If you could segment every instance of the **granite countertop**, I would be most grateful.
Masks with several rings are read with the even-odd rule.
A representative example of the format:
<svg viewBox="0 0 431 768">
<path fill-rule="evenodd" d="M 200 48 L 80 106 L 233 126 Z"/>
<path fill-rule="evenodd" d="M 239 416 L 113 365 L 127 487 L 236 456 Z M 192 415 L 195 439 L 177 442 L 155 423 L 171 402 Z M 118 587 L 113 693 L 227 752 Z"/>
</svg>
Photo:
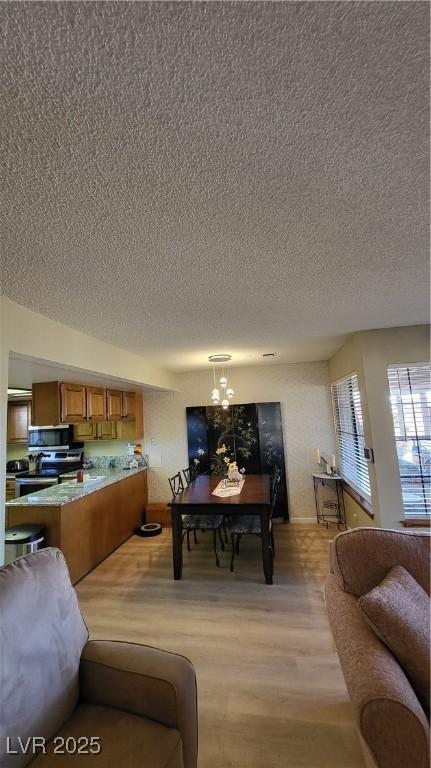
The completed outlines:
<svg viewBox="0 0 431 768">
<path fill-rule="evenodd" d="M 130 469 L 124 470 L 119 468 L 111 469 L 99 469 L 85 470 L 85 474 L 90 474 L 90 483 L 76 483 L 76 472 L 66 473 L 60 476 L 62 482 L 40 491 L 16 498 L 6 503 L 6 507 L 25 506 L 61 506 L 79 499 L 138 473 L 147 470 L 147 466 L 134 469 Z M 100 478 L 96 482 L 94 478 Z"/>
</svg>

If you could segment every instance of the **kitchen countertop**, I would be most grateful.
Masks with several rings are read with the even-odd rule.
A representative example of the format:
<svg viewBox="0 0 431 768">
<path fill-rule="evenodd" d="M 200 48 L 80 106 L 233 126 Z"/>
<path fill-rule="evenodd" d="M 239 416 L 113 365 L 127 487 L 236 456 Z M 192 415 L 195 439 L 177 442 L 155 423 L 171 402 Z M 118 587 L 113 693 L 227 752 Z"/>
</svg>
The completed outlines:
<svg viewBox="0 0 431 768">
<path fill-rule="evenodd" d="M 86 487 L 84 483 L 67 484 L 67 477 L 72 481 L 76 476 L 76 471 L 60 475 L 61 483 L 47 488 L 38 492 L 19 497 L 5 503 L 7 507 L 26 506 L 61 506 L 77 500 L 129 477 L 140 472 L 146 471 L 148 467 L 147 466 L 134 469 L 100 469 L 85 470 L 85 473 L 90 475 L 90 479 L 99 476 L 103 475 L 103 480 Z"/>
</svg>

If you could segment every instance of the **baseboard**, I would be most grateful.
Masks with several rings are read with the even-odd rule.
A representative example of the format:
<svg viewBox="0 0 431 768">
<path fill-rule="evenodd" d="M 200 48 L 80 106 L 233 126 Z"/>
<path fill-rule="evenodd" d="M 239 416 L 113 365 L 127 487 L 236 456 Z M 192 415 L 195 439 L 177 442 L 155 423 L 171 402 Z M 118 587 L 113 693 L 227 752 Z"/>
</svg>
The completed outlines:
<svg viewBox="0 0 431 768">
<path fill-rule="evenodd" d="M 154 522 L 158 523 L 164 527 L 171 527 L 171 510 L 169 506 L 165 503 L 149 503 L 146 507 L 146 522 Z"/>
</svg>

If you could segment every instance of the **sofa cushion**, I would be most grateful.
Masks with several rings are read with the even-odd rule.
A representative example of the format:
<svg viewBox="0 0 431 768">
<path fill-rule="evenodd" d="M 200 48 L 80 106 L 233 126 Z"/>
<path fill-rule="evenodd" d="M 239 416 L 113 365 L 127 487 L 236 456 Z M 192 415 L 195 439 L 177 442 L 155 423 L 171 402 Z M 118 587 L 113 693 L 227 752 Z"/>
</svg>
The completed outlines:
<svg viewBox="0 0 431 768">
<path fill-rule="evenodd" d="M 395 566 L 388 574 L 379 586 L 359 599 L 359 605 L 367 621 L 377 635 L 387 646 L 398 660 L 408 677 L 425 710 L 429 712 L 430 685 L 430 598 L 410 574 L 401 566 Z"/>
<path fill-rule="evenodd" d="M 358 597 L 367 593 L 380 584 L 392 567 L 401 565 L 407 570 L 429 595 L 430 591 L 430 534 L 425 532 L 410 532 L 362 527 L 350 530 L 339 534 L 331 544 L 330 556 L 331 562 L 331 569 L 342 589 Z"/>
<path fill-rule="evenodd" d="M 38 754 L 31 767 L 51 768 L 67 768 L 71 765 L 97 765 L 104 768 L 118 768 L 122 766 L 129 768 L 183 768 L 181 736 L 178 731 L 142 717 L 114 708 L 81 703 L 53 740 L 47 746 L 47 754 Z M 69 754 L 54 753 L 54 748 L 60 748 L 63 740 L 69 739 L 68 745 L 72 750 L 79 737 L 93 737 L 99 739 L 100 749 L 99 754 L 80 754 L 73 757 Z M 81 739 L 80 744 L 85 744 Z"/>
<path fill-rule="evenodd" d="M 80 612 L 75 591 L 71 584 L 67 567 L 61 552 L 53 548 L 47 548 L 19 559 L 0 569 L 0 736 L 0 765 L 18 768 L 27 765 L 31 758 L 27 755 L 6 755 L 6 736 L 21 737 L 40 736 L 49 739 L 71 715 L 76 706 L 79 694 L 79 668 L 81 652 L 87 640 L 88 633 Z M 12 743 L 16 748 L 17 739 Z"/>
</svg>

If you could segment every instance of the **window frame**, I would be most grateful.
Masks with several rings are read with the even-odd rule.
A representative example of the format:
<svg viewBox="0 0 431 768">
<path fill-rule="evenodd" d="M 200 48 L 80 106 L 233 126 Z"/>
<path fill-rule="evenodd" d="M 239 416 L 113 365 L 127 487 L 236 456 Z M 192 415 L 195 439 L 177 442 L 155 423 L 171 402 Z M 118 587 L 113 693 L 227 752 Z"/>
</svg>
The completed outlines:
<svg viewBox="0 0 431 768">
<path fill-rule="evenodd" d="M 371 506 L 372 502 L 371 485 L 368 463 L 363 454 L 363 450 L 365 447 L 365 432 L 363 428 L 363 418 L 362 397 L 358 373 L 355 369 L 347 374 L 332 382 L 330 386 L 334 428 L 336 444 L 336 450 L 338 467 L 338 471 L 345 484 L 350 487 Z M 358 465 L 361 472 L 366 466 L 368 481 L 368 488 L 361 487 L 356 481 L 345 474 L 340 466 L 341 462 L 340 440 L 339 433 L 342 434 L 341 424 L 337 421 L 337 407 L 335 399 L 334 391 L 336 387 L 344 382 L 348 382 L 356 378 L 362 424 L 358 430 L 358 425 L 357 414 L 354 402 L 352 398 L 349 403 L 352 420 L 352 425 L 353 429 L 352 440 L 353 446 L 360 446 L 361 441 L 363 442 L 361 461 Z M 346 432 L 343 434 L 351 434 Z"/>
<path fill-rule="evenodd" d="M 415 362 L 394 362 L 388 363 L 386 373 L 388 386 L 392 425 L 392 433 L 394 442 L 398 476 L 400 483 L 402 512 L 403 510 L 403 522 L 413 524 L 417 521 L 430 522 L 431 518 L 431 501 L 427 500 L 425 488 L 431 481 L 431 475 L 425 475 L 422 467 L 420 442 L 429 441 L 431 450 L 431 435 L 420 436 L 418 432 L 415 410 L 413 406 L 414 400 L 414 394 L 409 373 L 409 369 L 425 367 L 430 371 L 430 391 L 431 389 L 431 362 L 422 360 Z M 404 492 L 407 483 L 403 484 L 403 480 L 408 479 L 409 475 L 403 472 L 400 463 L 400 456 L 398 452 L 398 442 L 409 442 L 414 442 L 418 446 L 419 466 L 420 471 L 414 475 L 410 475 L 411 478 L 420 478 L 421 491 L 424 501 L 425 512 L 415 510 L 410 512 L 406 508 Z M 392 398 L 395 394 L 391 386 L 390 371 L 398 371 L 403 370 L 407 372 L 412 403 L 408 403 L 412 409 L 413 420 L 415 432 L 413 436 L 407 433 L 406 422 L 409 423 L 405 416 L 403 400 L 400 404 L 404 429 L 403 434 L 397 435 L 394 404 Z M 401 397 L 403 393 L 399 382 L 398 390 Z"/>
</svg>

